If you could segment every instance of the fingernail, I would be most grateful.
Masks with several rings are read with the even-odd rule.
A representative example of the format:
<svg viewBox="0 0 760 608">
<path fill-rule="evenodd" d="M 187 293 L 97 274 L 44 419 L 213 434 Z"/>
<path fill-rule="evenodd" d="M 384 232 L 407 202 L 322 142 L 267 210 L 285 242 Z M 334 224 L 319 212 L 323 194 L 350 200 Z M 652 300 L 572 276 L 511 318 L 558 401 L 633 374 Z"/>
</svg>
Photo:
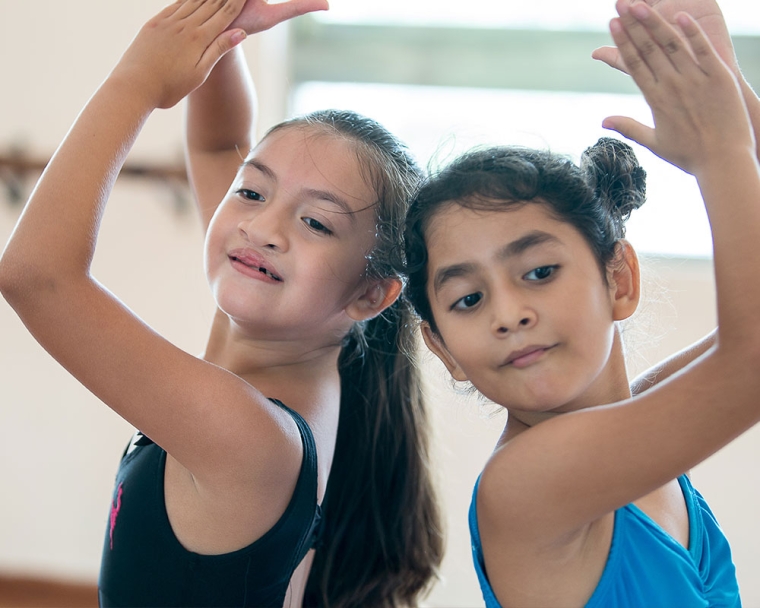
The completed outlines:
<svg viewBox="0 0 760 608">
<path fill-rule="evenodd" d="M 247 35 L 245 31 L 241 29 L 242 30 L 238 30 L 232 34 L 231 38 L 233 45 L 237 45 L 247 38 Z"/>
</svg>

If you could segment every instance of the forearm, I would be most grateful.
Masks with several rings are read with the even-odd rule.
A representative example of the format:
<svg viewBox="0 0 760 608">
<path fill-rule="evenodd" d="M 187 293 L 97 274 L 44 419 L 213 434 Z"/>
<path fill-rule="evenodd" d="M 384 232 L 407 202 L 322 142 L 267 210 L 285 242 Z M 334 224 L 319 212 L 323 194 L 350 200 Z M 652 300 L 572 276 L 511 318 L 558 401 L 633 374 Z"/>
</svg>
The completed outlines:
<svg viewBox="0 0 760 608">
<path fill-rule="evenodd" d="M 760 160 L 760 99 L 750 85 L 743 76 L 739 73 L 739 81 L 743 95 L 753 127 L 757 150 L 757 155 Z"/>
<path fill-rule="evenodd" d="M 222 58 L 216 65 L 204 84 L 188 96 L 186 119 L 186 142 L 188 153 L 212 153 L 238 149 L 244 155 L 248 152 L 254 140 L 256 100 L 254 87 L 242 49 L 237 48 Z"/>
<path fill-rule="evenodd" d="M 254 143 L 255 111 L 255 91 L 242 50 L 238 48 L 229 53 L 218 62 L 205 83 L 188 96 L 186 115 L 185 141 L 188 174 L 195 197 L 203 227 L 207 227 L 233 179 L 243 158 L 247 156 Z"/>
<path fill-rule="evenodd" d="M 719 347 L 752 343 L 760 338 L 760 326 L 757 321 L 757 304 L 760 299 L 760 286 L 747 279 L 747 273 L 760 267 L 760 251 L 757 247 L 757 236 L 760 231 L 760 170 L 754 150 L 748 149 L 737 157 L 723 158 L 704 172 L 695 173 L 704 199 L 713 234 L 714 261 L 716 281 Z"/>
<path fill-rule="evenodd" d="M 94 251 L 98 230 L 104 207 L 127 154 L 153 107 L 128 80 L 110 77 L 101 87 L 83 110 L 43 173 L 22 215 L 0 262 L 0 274 L 3 290 L 20 287 L 26 292 L 31 283 L 52 287 L 74 276 L 87 276 Z"/>
<path fill-rule="evenodd" d="M 699 341 L 658 363 L 635 378 L 631 383 L 631 393 L 635 396 L 664 381 L 690 364 L 710 349 L 716 343 L 717 331 L 713 331 Z"/>
</svg>

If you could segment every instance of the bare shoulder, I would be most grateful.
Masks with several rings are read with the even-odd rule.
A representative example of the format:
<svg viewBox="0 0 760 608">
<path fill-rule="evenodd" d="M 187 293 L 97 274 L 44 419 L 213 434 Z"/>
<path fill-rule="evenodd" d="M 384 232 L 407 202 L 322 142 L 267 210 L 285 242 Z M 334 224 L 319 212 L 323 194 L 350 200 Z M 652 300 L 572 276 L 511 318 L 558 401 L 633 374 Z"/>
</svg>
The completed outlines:
<svg viewBox="0 0 760 608">
<path fill-rule="evenodd" d="M 499 475 L 500 466 L 494 466 L 492 461 L 484 470 L 478 489 L 476 504 L 483 554 L 489 581 L 494 592 L 502 605 L 533 606 L 561 605 L 583 607 L 592 595 L 604 570 L 611 544 L 614 524 L 614 512 L 560 535 L 555 534 L 556 527 L 553 522 L 525 517 L 525 513 L 514 513 L 515 506 L 523 503 L 517 499 L 514 504 L 508 499 L 509 489 Z M 556 504 L 557 516 L 561 520 L 562 504 Z M 547 509 L 536 509 L 546 515 Z M 519 484 L 514 491 L 519 492 Z"/>
<path fill-rule="evenodd" d="M 242 549 L 261 537 L 276 524 L 286 511 L 298 484 L 304 452 L 300 432 L 293 418 L 285 411 L 274 405 L 272 412 L 273 431 L 262 450 L 249 452 L 250 461 L 236 457 L 232 468 L 240 469 L 236 472 L 218 470 L 198 477 L 168 453 L 164 475 L 164 487 L 166 510 L 174 533 L 186 549 L 203 554 L 222 554 Z"/>
</svg>

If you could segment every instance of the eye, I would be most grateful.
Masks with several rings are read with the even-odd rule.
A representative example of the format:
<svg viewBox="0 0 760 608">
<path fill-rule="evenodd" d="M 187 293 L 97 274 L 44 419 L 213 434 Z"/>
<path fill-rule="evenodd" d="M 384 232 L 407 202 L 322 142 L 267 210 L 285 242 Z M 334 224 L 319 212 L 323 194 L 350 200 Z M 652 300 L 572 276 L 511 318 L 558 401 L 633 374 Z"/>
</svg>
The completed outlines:
<svg viewBox="0 0 760 608">
<path fill-rule="evenodd" d="M 265 198 L 257 192 L 252 190 L 242 188 L 244 189 L 238 189 L 235 193 L 248 200 L 260 202 L 264 202 Z"/>
<path fill-rule="evenodd" d="M 467 310 L 475 306 L 482 298 L 482 294 L 478 292 L 469 294 L 458 300 L 451 306 L 451 310 Z"/>
<path fill-rule="evenodd" d="M 529 281 L 543 281 L 551 277 L 555 273 L 559 266 L 555 265 L 549 265 L 536 268 L 525 274 L 523 278 Z"/>
<path fill-rule="evenodd" d="M 306 217 L 302 219 L 306 225 L 311 229 L 316 232 L 322 233 L 327 235 L 331 235 L 334 233 L 332 231 L 317 220 L 313 218 Z"/>
</svg>

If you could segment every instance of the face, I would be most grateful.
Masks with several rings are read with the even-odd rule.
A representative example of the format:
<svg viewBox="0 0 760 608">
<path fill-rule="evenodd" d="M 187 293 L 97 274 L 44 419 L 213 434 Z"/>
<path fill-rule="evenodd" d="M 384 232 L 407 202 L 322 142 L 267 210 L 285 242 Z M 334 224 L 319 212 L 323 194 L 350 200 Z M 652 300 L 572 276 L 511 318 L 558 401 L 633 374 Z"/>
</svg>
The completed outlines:
<svg viewBox="0 0 760 608">
<path fill-rule="evenodd" d="M 580 233 L 571 225 L 554 219 L 543 204 L 529 203 L 503 211 L 473 211 L 454 204 L 445 205 L 433 218 L 425 235 L 428 246 L 428 295 L 439 334 L 425 328 L 426 341 L 439 355 L 457 380 L 468 380 L 489 399 L 512 410 L 535 412 L 567 411 L 619 400 L 621 388 L 628 391 L 622 354 L 612 356 L 616 333 L 613 321 L 619 316 L 616 285 L 605 281 L 593 253 Z"/>
<path fill-rule="evenodd" d="M 343 335 L 352 322 L 345 310 L 368 287 L 365 279 L 366 257 L 375 243 L 375 192 L 364 182 L 353 147 L 346 140 L 308 128 L 287 127 L 266 137 L 243 164 L 209 227 L 206 244 L 206 272 L 218 307 L 241 326 L 254 325 L 257 336 L 304 340 L 310 336 Z"/>
</svg>

